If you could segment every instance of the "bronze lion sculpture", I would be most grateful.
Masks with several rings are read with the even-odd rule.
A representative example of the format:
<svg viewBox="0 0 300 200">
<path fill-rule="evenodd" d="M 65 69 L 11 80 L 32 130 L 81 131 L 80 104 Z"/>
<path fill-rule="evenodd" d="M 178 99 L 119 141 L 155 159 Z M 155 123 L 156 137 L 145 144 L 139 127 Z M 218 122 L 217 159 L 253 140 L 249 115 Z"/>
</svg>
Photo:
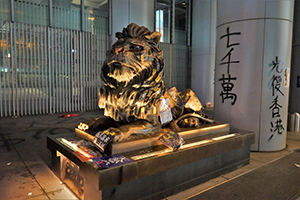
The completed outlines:
<svg viewBox="0 0 300 200">
<path fill-rule="evenodd" d="M 213 121 L 204 117 L 203 108 L 200 102 L 193 92 L 189 88 L 182 92 L 178 92 L 176 88 L 166 89 L 163 80 L 163 74 L 164 64 L 163 53 L 158 46 L 161 35 L 159 32 L 152 32 L 146 27 L 131 23 L 121 32 L 116 32 L 117 41 L 112 45 L 112 49 L 107 53 L 107 57 L 101 69 L 101 77 L 103 85 L 99 92 L 99 107 L 104 110 L 104 115 L 89 123 L 81 123 L 76 130 L 78 133 L 83 131 L 92 135 L 100 131 L 114 135 L 113 141 L 122 141 L 131 138 L 136 138 L 140 136 L 150 135 L 159 132 L 162 127 L 168 127 L 176 131 L 180 130 L 180 126 L 187 127 L 198 127 L 204 123 L 213 123 Z M 166 112 L 170 110 L 169 114 Z"/>
</svg>

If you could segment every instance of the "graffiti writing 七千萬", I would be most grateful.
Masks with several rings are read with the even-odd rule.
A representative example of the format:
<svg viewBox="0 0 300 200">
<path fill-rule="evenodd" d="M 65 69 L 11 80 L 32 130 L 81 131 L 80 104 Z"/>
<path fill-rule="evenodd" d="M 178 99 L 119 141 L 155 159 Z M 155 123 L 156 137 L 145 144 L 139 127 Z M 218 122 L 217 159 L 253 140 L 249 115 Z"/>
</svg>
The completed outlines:
<svg viewBox="0 0 300 200">
<path fill-rule="evenodd" d="M 269 67 L 271 67 L 270 71 L 268 75 L 272 77 L 271 78 L 269 82 L 269 86 L 272 92 L 272 95 L 273 99 L 269 108 L 271 111 L 272 120 L 270 123 L 270 128 L 271 134 L 268 140 L 272 139 L 274 135 L 274 133 L 282 134 L 285 129 L 284 130 L 283 122 L 281 117 L 281 113 L 282 105 L 280 105 L 279 98 L 280 100 L 279 96 L 284 96 L 284 94 L 281 89 L 281 86 L 283 81 L 282 74 L 283 70 L 281 66 L 282 64 L 279 60 L 277 56 L 276 56 L 275 60 L 273 60 Z"/>
<path fill-rule="evenodd" d="M 230 32 L 229 26 L 228 28 L 227 26 L 226 33 L 220 37 L 220 40 L 224 38 L 226 39 L 226 47 L 228 51 L 227 51 L 226 55 L 222 58 L 220 64 L 218 65 L 226 65 L 227 67 L 227 77 L 225 77 L 225 74 L 222 74 L 222 78 L 219 78 L 219 82 L 221 82 L 222 90 L 220 94 L 223 104 L 226 99 L 231 99 L 231 104 L 233 105 L 235 104 L 237 99 L 237 95 L 233 92 L 234 85 L 234 81 L 237 80 L 237 77 L 232 77 L 230 73 L 230 68 L 231 64 L 237 64 L 241 62 L 238 60 L 232 60 L 232 55 L 234 50 L 234 46 L 237 46 L 241 44 L 239 43 L 231 43 L 229 39 L 233 36 L 241 35 L 241 33 L 239 32 Z"/>
</svg>

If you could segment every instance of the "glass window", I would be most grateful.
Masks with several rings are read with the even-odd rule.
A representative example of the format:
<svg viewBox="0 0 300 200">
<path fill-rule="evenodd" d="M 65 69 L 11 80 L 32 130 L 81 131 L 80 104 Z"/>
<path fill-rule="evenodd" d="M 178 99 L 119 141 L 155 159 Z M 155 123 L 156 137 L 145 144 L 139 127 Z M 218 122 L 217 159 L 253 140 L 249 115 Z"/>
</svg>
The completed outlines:
<svg viewBox="0 0 300 200">
<path fill-rule="evenodd" d="M 163 36 L 163 10 L 156 10 L 156 31 L 160 32 Z"/>
<path fill-rule="evenodd" d="M 156 3 L 156 31 L 160 32 L 162 34 L 161 41 L 161 42 L 170 43 L 170 39 L 171 21 L 171 0 L 157 0 Z"/>
<path fill-rule="evenodd" d="M 108 18 L 108 5 L 107 0 L 85 0 L 85 4 L 84 21 L 84 31 L 90 32 L 93 34 L 107 34 Z"/>
<path fill-rule="evenodd" d="M 1 0 L 0 3 L 0 20 L 10 20 L 10 1 L 6 0 Z"/>
<path fill-rule="evenodd" d="M 190 0 L 156 0 L 156 30 L 162 34 L 161 42 L 169 43 L 173 43 L 183 45 L 188 45 L 189 29 L 189 4 Z M 171 39 L 171 30 L 174 35 Z M 175 19 L 173 23 L 171 19 Z"/>
<path fill-rule="evenodd" d="M 54 27 L 70 29 L 76 30 L 80 30 L 80 8 L 81 8 L 80 4 L 80 0 L 76 0 L 72 1 L 68 0 L 53 0 L 53 15 L 52 13 L 53 19 L 53 25 Z"/>
<path fill-rule="evenodd" d="M 174 43 L 183 45 L 187 44 L 187 22 L 187 15 L 188 1 L 184 0 L 176 0 L 175 3 L 175 28 L 174 39 Z"/>
<path fill-rule="evenodd" d="M 27 0 L 15 0 L 14 5 L 15 17 L 15 21 L 17 22 L 30 24 L 41 25 L 48 25 L 48 1 Z"/>
</svg>

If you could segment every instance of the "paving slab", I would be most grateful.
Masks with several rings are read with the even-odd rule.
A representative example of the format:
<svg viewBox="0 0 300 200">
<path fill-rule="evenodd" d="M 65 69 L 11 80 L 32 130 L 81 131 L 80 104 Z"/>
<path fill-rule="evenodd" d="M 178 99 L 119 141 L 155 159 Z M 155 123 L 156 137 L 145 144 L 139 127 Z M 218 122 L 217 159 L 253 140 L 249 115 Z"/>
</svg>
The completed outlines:
<svg viewBox="0 0 300 200">
<path fill-rule="evenodd" d="M 33 198 L 42 199 L 49 199 L 46 194 L 40 186 L 31 172 L 25 165 L 14 148 L 8 151 L 3 150 L 3 147 L 1 147 L 0 155 L 1 159 L 0 164 L 0 189 L 1 199 L 8 200 L 12 199 L 16 200 L 21 199 L 35 199 Z"/>
<path fill-rule="evenodd" d="M 300 152 L 294 151 L 283 157 L 276 160 L 248 173 L 231 180 L 210 190 L 199 193 L 193 197 L 188 199 L 230 199 L 235 200 L 246 199 L 253 200 L 262 199 L 266 200 L 281 199 L 297 199 L 300 195 L 300 189 L 299 180 L 300 172 L 299 168 L 293 164 L 299 160 Z"/>
<path fill-rule="evenodd" d="M 212 187 L 219 184 L 224 182 L 228 180 L 227 179 L 221 176 L 210 180 L 204 183 L 186 190 L 174 195 L 168 197 L 163 200 L 174 200 L 185 199 L 196 194 L 200 191 L 203 191 Z"/>
<path fill-rule="evenodd" d="M 251 152 L 250 156 L 250 160 L 251 159 L 265 163 L 267 163 L 279 158 L 283 157 L 289 154 L 290 153 L 292 152 L 286 149 L 284 149 L 284 150 L 272 152 Z"/>
<path fill-rule="evenodd" d="M 222 177 L 226 178 L 227 179 L 231 179 L 233 178 L 249 172 L 250 171 L 254 170 L 263 165 L 264 163 L 261 162 L 256 160 L 250 159 L 250 163 L 247 165 L 241 167 L 229 173 L 223 175 Z"/>
<path fill-rule="evenodd" d="M 68 118 L 61 118 L 62 114 L 55 114 L 35 116 L 27 116 L 15 118 L 1 118 L 0 123 L 0 188 L 1 200 L 34 199 L 40 200 L 47 199 L 73 199 L 77 199 L 77 198 L 58 177 L 57 178 L 51 170 L 51 152 L 47 149 L 46 138 L 49 135 L 55 135 L 65 133 L 75 134 L 74 129 L 80 122 L 94 119 L 104 114 L 100 111 L 94 111 L 92 112 L 81 113 L 81 116 Z"/>
</svg>

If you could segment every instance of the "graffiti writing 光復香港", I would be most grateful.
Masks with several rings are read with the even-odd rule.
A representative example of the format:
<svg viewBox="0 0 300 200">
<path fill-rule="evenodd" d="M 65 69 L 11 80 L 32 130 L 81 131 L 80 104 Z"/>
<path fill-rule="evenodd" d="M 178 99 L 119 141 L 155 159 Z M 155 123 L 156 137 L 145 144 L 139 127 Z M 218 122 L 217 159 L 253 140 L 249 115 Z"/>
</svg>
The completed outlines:
<svg viewBox="0 0 300 200">
<path fill-rule="evenodd" d="M 281 116 L 281 112 L 282 106 L 279 101 L 279 96 L 284 96 L 284 94 L 281 89 L 281 84 L 283 79 L 282 74 L 283 74 L 283 70 L 281 66 L 282 64 L 278 59 L 277 55 L 274 61 L 268 66 L 271 67 L 269 74 L 268 74 L 271 78 L 269 82 L 269 87 L 271 90 L 273 99 L 269 108 L 271 112 L 272 119 L 270 123 L 270 128 L 271 134 L 268 140 L 272 139 L 274 135 L 274 133 L 282 134 L 284 130 L 283 123 Z"/>
</svg>

